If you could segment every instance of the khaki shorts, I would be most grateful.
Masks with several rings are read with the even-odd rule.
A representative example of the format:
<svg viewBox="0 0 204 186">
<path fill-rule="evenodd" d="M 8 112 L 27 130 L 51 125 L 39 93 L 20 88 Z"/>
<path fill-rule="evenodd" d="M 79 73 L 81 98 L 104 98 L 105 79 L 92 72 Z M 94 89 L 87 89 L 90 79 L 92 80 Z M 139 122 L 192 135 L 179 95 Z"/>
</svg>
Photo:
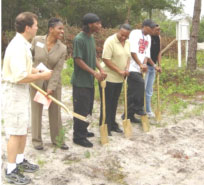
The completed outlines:
<svg viewBox="0 0 204 186">
<path fill-rule="evenodd" d="M 28 128 L 30 125 L 30 102 L 29 89 L 29 85 L 27 84 L 18 84 L 6 83 L 2 85 L 2 109 L 1 113 L 2 113 L 3 126 L 5 127 L 5 131 L 7 135 L 26 135 L 28 130 Z"/>
</svg>

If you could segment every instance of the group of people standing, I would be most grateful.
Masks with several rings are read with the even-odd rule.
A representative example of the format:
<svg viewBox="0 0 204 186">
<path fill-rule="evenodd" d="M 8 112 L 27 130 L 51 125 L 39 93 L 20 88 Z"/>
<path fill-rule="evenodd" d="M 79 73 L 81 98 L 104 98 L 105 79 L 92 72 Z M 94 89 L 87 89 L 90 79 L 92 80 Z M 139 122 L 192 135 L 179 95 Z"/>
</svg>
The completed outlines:
<svg viewBox="0 0 204 186">
<path fill-rule="evenodd" d="M 102 26 L 100 19 L 96 14 L 88 13 L 82 19 L 83 26 L 81 32 L 76 35 L 73 42 L 73 48 L 74 70 L 71 81 L 73 88 L 73 104 L 74 112 L 84 116 L 91 115 L 92 113 L 94 101 L 94 79 L 98 79 L 100 96 L 102 97 L 100 82 L 106 80 L 106 86 L 105 90 L 106 98 L 106 122 L 108 125 L 108 135 L 111 136 L 113 132 L 123 133 L 116 121 L 116 113 L 118 102 L 124 79 L 127 78 L 128 86 L 128 117 L 131 121 L 137 123 L 141 121 L 137 118 L 135 118 L 135 114 L 142 115 L 148 114 L 151 118 L 154 114 L 151 110 L 151 98 L 153 91 L 153 84 L 155 77 L 155 70 L 161 72 L 160 61 L 161 63 L 160 45 L 160 31 L 159 26 L 150 20 L 145 20 L 142 25 L 142 30 L 131 30 L 130 24 L 122 24 L 119 29 L 118 32 L 107 38 L 104 44 L 102 58 L 105 65 L 101 67 L 101 63 L 97 60 L 95 43 L 93 34 L 99 32 Z M 20 172 L 20 168 L 26 172 L 34 172 L 39 169 L 38 165 L 31 164 L 24 156 L 24 151 L 26 142 L 27 132 L 31 118 L 32 128 L 32 141 L 33 145 L 36 150 L 43 150 L 43 143 L 41 134 L 43 105 L 33 101 L 33 99 L 37 91 L 28 84 L 33 82 L 55 98 L 61 101 L 61 73 L 67 54 L 66 46 L 61 42 L 64 32 L 64 27 L 62 21 L 57 18 L 51 18 L 48 23 L 48 31 L 47 35 L 35 37 L 37 30 L 37 16 L 30 12 L 23 12 L 16 17 L 15 25 L 17 33 L 8 46 L 5 54 L 2 75 L 4 82 L 2 93 L 3 97 L 2 102 L 2 118 L 5 124 L 6 132 L 10 137 L 7 144 L 8 162 L 5 172 L 5 177 L 10 183 L 19 184 L 26 184 L 30 183 L 31 179 Z M 73 117 L 73 142 L 84 147 L 92 147 L 94 146 L 87 138 L 94 137 L 94 133 L 87 130 L 89 123 Z M 52 102 L 48 110 L 49 114 L 50 134 L 53 145 L 56 145 L 56 139 L 62 127 L 61 114 L 60 106 Z M 51 71 L 44 71 L 36 68 L 41 62 Z M 147 114 L 144 109 L 144 89 L 146 89 L 147 110 Z M 99 125 L 102 125 L 102 101 L 100 114 Z M 68 146 L 63 142 L 60 149 L 67 150 Z M 146 78 L 144 82 L 143 75 L 147 71 Z M 31 117 L 30 114 L 30 97 L 31 99 Z M 120 117 L 124 118 L 124 114 Z"/>
</svg>

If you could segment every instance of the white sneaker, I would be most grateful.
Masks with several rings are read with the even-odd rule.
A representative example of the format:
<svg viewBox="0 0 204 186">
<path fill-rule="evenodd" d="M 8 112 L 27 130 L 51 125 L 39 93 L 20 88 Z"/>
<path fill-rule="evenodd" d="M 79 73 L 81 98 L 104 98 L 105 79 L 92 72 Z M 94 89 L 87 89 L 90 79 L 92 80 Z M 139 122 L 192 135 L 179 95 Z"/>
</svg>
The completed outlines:
<svg viewBox="0 0 204 186">
<path fill-rule="evenodd" d="M 152 112 L 147 112 L 148 117 L 150 118 L 154 118 L 155 116 L 156 115 Z"/>
</svg>

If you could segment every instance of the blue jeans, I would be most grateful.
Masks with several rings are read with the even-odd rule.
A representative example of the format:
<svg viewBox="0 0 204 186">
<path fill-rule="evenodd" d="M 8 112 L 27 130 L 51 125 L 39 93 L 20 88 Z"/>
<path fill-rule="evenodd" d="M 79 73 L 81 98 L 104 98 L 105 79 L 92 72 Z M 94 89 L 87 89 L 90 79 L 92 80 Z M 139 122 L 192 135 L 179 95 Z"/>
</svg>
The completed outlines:
<svg viewBox="0 0 204 186">
<path fill-rule="evenodd" d="M 155 68 L 153 66 L 149 66 L 148 64 L 148 70 L 145 78 L 145 82 L 146 98 L 146 112 L 151 112 L 151 98 L 153 94 L 153 86 L 155 78 Z"/>
</svg>

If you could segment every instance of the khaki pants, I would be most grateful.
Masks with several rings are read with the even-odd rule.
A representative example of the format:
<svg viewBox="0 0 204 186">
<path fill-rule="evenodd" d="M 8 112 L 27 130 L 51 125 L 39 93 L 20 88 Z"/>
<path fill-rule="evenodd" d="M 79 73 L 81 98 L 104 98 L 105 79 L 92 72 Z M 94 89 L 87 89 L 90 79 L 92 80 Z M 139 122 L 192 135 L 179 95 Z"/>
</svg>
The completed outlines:
<svg viewBox="0 0 204 186">
<path fill-rule="evenodd" d="M 33 99 L 36 93 L 36 91 L 35 89 L 31 87 L 30 91 L 31 99 L 31 104 L 32 128 L 32 141 L 34 146 L 43 145 L 42 137 L 41 133 L 42 123 L 42 115 L 43 105 L 33 101 Z M 56 104 L 52 102 L 48 110 L 49 117 L 50 133 L 52 143 L 56 144 L 56 138 L 59 134 L 61 127 L 62 129 L 61 112 L 61 108 Z M 56 98 L 57 100 L 61 100 L 61 87 L 58 87 L 52 94 L 52 96 Z M 47 87 L 44 83 L 42 88 L 41 86 L 42 89 L 46 91 Z"/>
</svg>

